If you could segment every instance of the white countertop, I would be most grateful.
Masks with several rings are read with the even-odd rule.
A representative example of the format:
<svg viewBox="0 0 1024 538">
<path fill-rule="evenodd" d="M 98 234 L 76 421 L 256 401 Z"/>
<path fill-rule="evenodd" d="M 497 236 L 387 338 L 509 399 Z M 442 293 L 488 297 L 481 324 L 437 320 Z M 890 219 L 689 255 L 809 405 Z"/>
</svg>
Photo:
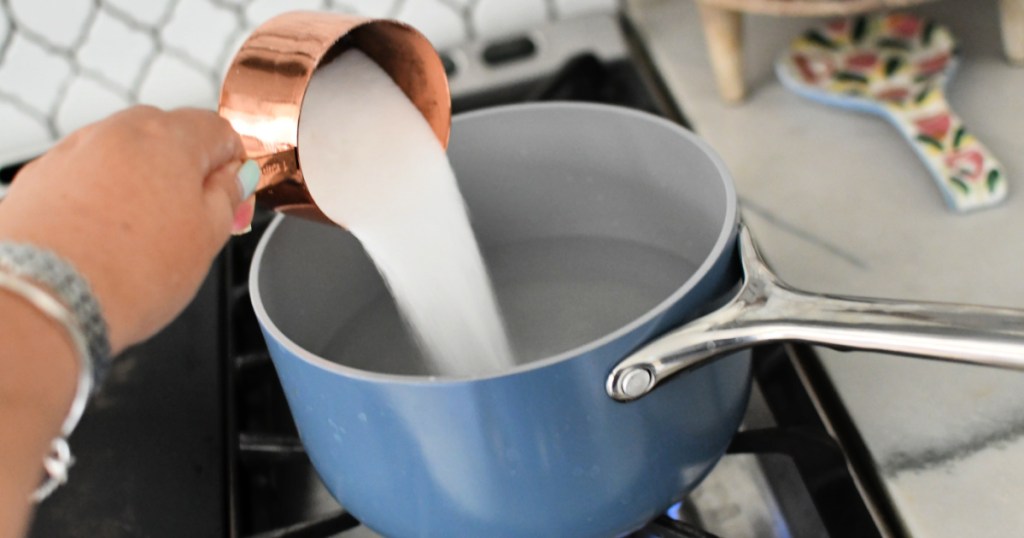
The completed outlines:
<svg viewBox="0 0 1024 538">
<path fill-rule="evenodd" d="M 1024 307 L 1024 68 L 1013 68 L 1003 60 L 995 1 L 942 2 L 914 9 L 950 27 L 962 43 L 962 62 L 947 91 L 953 107 L 1003 164 L 1010 183 L 1010 198 L 1000 207 L 963 215 L 948 211 L 925 168 L 894 128 L 882 119 L 812 103 L 781 87 L 771 68 L 775 55 L 814 20 L 746 16 L 744 55 L 749 98 L 740 106 L 725 105 L 718 97 L 707 56 L 698 14 L 692 0 L 638 0 L 630 3 L 659 70 L 697 132 L 719 151 L 734 175 L 745 218 L 769 261 L 784 280 L 806 290 L 841 294 Z M 910 535 L 933 537 L 1018 536 L 1024 527 L 1024 374 L 869 353 L 842 353 L 821 348 L 823 362 L 866 443 L 904 525 Z"/>
</svg>

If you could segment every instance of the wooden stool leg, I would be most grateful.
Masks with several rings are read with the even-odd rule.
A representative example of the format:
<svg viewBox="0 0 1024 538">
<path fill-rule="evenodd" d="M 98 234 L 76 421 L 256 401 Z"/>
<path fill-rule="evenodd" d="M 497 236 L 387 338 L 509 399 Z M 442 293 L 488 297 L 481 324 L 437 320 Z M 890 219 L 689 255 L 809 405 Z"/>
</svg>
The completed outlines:
<svg viewBox="0 0 1024 538">
<path fill-rule="evenodd" d="M 745 95 L 742 54 L 742 13 L 725 9 L 698 1 L 710 59 L 721 97 L 727 102 L 734 103 L 742 101 Z M 1008 2 L 1013 0 L 1003 0 Z"/>
<path fill-rule="evenodd" d="M 1024 64 L 1024 0 L 1000 0 L 1001 19 L 1003 40 L 1005 52 L 1010 61 L 1017 64 Z"/>
</svg>

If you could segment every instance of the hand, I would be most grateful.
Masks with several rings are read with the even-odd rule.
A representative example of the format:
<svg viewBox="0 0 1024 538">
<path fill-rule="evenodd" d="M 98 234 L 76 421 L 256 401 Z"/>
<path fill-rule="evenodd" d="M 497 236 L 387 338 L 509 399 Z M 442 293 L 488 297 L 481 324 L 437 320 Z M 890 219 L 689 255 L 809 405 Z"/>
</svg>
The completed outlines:
<svg viewBox="0 0 1024 538">
<path fill-rule="evenodd" d="M 111 343 L 114 353 L 155 333 L 178 314 L 194 296 L 215 256 L 232 233 L 246 228 L 252 216 L 252 201 L 242 204 L 242 189 L 236 176 L 246 156 L 239 137 L 227 122 L 209 110 L 185 109 L 166 112 L 150 107 L 134 107 L 73 133 L 40 158 L 25 166 L 14 180 L 5 200 L 0 205 L 0 240 L 22 241 L 50 249 L 71 262 L 91 285 L 109 325 Z"/>
</svg>

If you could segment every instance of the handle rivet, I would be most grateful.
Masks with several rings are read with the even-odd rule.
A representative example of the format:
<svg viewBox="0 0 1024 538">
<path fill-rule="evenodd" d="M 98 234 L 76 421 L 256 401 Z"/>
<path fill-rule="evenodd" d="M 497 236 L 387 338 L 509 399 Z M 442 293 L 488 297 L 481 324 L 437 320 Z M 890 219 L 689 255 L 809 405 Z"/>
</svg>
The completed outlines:
<svg viewBox="0 0 1024 538">
<path fill-rule="evenodd" d="M 621 378 L 620 387 L 623 393 L 630 398 L 635 398 L 644 395 L 651 387 L 654 381 L 652 373 L 647 368 L 634 368 L 623 374 Z"/>
</svg>

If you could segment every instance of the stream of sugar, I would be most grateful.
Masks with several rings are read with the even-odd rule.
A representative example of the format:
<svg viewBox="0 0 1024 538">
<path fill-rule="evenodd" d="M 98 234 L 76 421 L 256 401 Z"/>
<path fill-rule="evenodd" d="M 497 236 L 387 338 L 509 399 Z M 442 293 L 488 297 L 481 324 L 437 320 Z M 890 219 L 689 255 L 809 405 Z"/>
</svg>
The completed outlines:
<svg viewBox="0 0 1024 538">
<path fill-rule="evenodd" d="M 515 364 L 492 287 L 470 223 L 469 216 L 445 152 L 426 120 L 389 76 L 364 54 L 353 48 L 320 69 L 312 78 L 303 101 L 298 136 L 301 165 L 310 194 L 327 217 L 351 231 L 360 241 L 383 276 L 405 320 L 436 374 L 473 375 L 499 372 Z"/>
</svg>

